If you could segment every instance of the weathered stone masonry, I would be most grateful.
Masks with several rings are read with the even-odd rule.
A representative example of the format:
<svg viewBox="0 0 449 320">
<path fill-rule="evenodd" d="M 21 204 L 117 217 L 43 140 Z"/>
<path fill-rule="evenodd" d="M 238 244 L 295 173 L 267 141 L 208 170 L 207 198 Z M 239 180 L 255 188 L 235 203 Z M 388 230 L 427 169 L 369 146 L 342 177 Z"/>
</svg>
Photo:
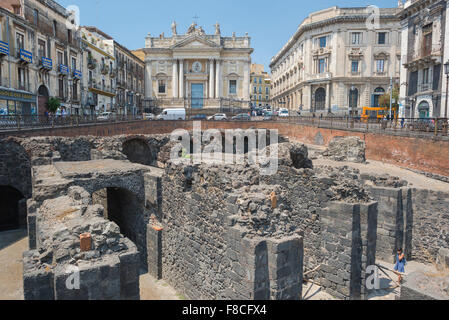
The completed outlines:
<svg viewBox="0 0 449 320">
<path fill-rule="evenodd" d="M 312 167 L 306 148 L 298 144 L 286 142 L 279 145 L 279 171 L 272 176 L 261 176 L 258 167 L 247 164 L 230 166 L 176 165 L 169 161 L 169 153 L 172 146 L 167 136 L 150 136 L 141 135 L 104 138 L 80 137 L 75 139 L 53 138 L 8 139 L 0 141 L 0 156 L 14 149 L 19 161 L 9 162 L 10 170 L 1 170 L 0 181 L 22 189 L 27 200 L 30 251 L 24 253 L 24 290 L 26 299 L 139 299 L 139 271 L 145 269 L 157 278 L 165 279 L 186 297 L 197 299 L 300 299 L 302 291 L 303 272 L 322 265 L 315 278 L 331 295 L 344 299 L 364 299 L 368 293 L 364 290 L 365 268 L 377 259 L 392 261 L 396 249 L 401 245 L 412 258 L 426 263 L 442 248 L 449 249 L 448 226 L 449 205 L 447 193 L 414 189 L 405 181 L 377 175 L 368 176 L 347 167 Z M 65 281 L 75 265 L 81 273 L 81 291 L 66 290 Z M 92 236 L 92 250 L 85 252 L 80 251 L 80 235 L 86 233 Z"/>
</svg>

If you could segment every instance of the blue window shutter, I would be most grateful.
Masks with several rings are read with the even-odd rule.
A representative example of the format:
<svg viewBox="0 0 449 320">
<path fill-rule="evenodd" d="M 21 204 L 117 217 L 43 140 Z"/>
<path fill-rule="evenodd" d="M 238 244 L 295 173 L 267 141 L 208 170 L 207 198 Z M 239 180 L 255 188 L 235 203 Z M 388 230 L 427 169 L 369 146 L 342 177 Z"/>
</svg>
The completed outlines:
<svg viewBox="0 0 449 320">
<path fill-rule="evenodd" d="M 371 96 L 371 107 L 374 107 L 375 101 L 375 96 L 373 93 Z"/>
</svg>

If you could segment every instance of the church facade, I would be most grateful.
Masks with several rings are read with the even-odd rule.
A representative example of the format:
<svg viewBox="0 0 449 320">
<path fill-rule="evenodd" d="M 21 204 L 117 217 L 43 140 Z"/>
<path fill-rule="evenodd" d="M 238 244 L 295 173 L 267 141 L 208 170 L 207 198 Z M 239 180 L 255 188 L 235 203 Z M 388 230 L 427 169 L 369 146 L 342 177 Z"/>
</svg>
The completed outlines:
<svg viewBox="0 0 449 320">
<path fill-rule="evenodd" d="M 250 103 L 250 72 L 252 48 L 249 35 L 238 37 L 234 34 L 230 37 L 222 37 L 219 23 L 215 24 L 215 33 L 211 35 L 206 34 L 202 27 L 198 27 L 195 22 L 191 25 L 185 34 L 178 34 L 176 22 L 172 23 L 172 37 L 166 37 L 163 33 L 158 37 L 152 37 L 150 33 L 146 38 L 144 51 L 145 57 L 145 107 L 200 109 L 217 108 L 228 106 L 239 107 L 248 107 Z"/>
</svg>

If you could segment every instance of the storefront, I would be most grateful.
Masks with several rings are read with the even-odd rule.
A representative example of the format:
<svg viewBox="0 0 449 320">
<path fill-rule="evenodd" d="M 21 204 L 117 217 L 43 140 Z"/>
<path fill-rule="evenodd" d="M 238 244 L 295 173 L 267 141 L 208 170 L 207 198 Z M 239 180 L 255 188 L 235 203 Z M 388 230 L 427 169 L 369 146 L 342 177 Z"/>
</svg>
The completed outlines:
<svg viewBox="0 0 449 320">
<path fill-rule="evenodd" d="M 0 115 L 37 115 L 36 100 L 36 95 L 31 94 L 23 91 L 12 90 L 10 89 L 0 88 Z"/>
</svg>

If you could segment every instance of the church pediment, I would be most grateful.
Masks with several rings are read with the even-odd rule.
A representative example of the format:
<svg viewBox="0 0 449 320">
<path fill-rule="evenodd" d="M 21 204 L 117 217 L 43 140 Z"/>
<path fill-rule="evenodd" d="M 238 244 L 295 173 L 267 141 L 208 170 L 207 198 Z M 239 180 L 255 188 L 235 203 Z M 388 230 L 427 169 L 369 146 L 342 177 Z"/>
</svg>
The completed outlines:
<svg viewBox="0 0 449 320">
<path fill-rule="evenodd" d="M 189 37 L 179 42 L 172 46 L 172 49 L 202 49 L 219 48 L 219 46 L 215 43 L 200 36 L 196 35 Z"/>
</svg>

